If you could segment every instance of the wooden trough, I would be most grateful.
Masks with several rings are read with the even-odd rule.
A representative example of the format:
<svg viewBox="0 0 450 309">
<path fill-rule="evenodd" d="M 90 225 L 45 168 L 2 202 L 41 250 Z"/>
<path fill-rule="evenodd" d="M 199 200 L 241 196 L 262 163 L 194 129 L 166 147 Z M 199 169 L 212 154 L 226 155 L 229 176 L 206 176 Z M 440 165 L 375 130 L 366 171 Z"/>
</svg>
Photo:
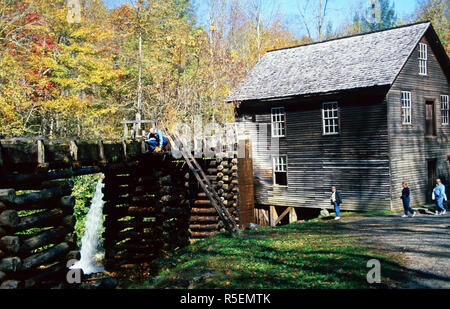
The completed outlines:
<svg viewBox="0 0 450 309">
<path fill-rule="evenodd" d="M 0 288 L 31 288 L 74 287 L 66 283 L 67 261 L 80 258 L 74 233 L 73 209 L 75 201 L 71 194 L 73 183 L 72 178 L 81 175 L 100 173 L 105 175 L 103 192 L 105 201 L 104 212 L 104 230 L 105 266 L 109 269 L 114 269 L 124 264 L 148 262 L 169 251 L 189 244 L 190 238 L 204 238 L 224 230 L 223 224 L 219 222 L 217 214 L 192 178 L 184 160 L 176 160 L 168 153 L 148 153 L 144 140 L 100 140 L 96 141 L 52 140 L 33 138 L 0 140 Z M 235 155 L 228 159 L 221 153 L 211 159 L 199 159 L 225 205 L 234 218 L 239 218 L 237 159 Z"/>
</svg>

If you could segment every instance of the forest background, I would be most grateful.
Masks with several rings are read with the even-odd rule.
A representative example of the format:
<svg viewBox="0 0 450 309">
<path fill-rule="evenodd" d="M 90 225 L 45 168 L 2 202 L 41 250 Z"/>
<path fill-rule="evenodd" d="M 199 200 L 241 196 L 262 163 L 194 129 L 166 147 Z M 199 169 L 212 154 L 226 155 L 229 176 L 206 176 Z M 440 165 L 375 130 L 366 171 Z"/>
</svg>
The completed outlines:
<svg viewBox="0 0 450 309">
<path fill-rule="evenodd" d="M 450 49 L 449 1 L 443 0 L 418 0 L 412 13 L 399 15 L 392 0 L 364 1 L 341 12 L 333 11 L 333 0 L 289 0 L 291 14 L 287 16 L 277 0 L 122 0 L 112 5 L 112 0 L 0 0 L 0 135 L 6 137 L 29 136 L 95 138 L 119 137 L 123 135 L 121 121 L 134 119 L 138 112 L 144 119 L 157 119 L 169 125 L 181 121 L 190 124 L 198 114 L 206 121 L 229 122 L 234 119 L 233 106 L 225 102 L 227 96 L 257 62 L 268 50 L 305 44 L 360 33 L 378 30 L 424 20 L 431 20 L 448 53 Z M 79 15 L 73 14 L 74 4 L 79 4 Z M 345 16 L 337 19 L 336 14 Z"/>
</svg>

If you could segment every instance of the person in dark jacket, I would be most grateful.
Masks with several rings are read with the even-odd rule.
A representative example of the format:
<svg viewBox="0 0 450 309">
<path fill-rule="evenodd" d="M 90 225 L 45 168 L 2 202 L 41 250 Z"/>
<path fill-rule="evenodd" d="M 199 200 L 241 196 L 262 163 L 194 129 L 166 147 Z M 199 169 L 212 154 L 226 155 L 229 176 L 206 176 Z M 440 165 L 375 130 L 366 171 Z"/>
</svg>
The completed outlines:
<svg viewBox="0 0 450 309">
<path fill-rule="evenodd" d="M 164 136 L 161 131 L 154 128 L 150 128 L 150 132 L 148 135 L 148 144 L 150 151 L 154 152 L 158 152 L 165 151 L 168 144 L 168 141 Z"/>
<path fill-rule="evenodd" d="M 336 213 L 336 217 L 335 220 L 340 220 L 340 206 L 342 203 L 342 197 L 341 193 L 337 191 L 336 187 L 332 187 L 332 193 L 330 198 L 331 204 L 334 208 Z"/>
<path fill-rule="evenodd" d="M 409 217 L 409 211 L 412 215 L 412 217 L 415 217 L 416 215 L 415 211 L 410 207 L 410 190 L 406 182 L 403 182 L 402 185 L 403 186 L 402 195 L 400 198 L 402 199 L 403 203 L 404 211 L 404 215 L 401 217 L 405 218 Z"/>
</svg>

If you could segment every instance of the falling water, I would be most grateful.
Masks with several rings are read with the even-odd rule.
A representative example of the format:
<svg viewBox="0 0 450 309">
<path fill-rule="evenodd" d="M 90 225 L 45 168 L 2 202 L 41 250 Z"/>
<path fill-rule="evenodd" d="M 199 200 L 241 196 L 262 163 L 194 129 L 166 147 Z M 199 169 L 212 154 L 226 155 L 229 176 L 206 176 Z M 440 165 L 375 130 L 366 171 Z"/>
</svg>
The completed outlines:
<svg viewBox="0 0 450 309">
<path fill-rule="evenodd" d="M 97 183 L 95 195 L 92 200 L 90 209 L 85 222 L 85 232 L 81 241 L 81 259 L 72 268 L 82 269 L 84 274 L 89 274 L 102 272 L 103 268 L 98 265 L 95 260 L 99 243 L 99 233 L 101 228 L 103 212 L 102 212 L 104 204 L 102 189 L 104 185 L 102 181 L 104 177 L 103 174 Z"/>
</svg>

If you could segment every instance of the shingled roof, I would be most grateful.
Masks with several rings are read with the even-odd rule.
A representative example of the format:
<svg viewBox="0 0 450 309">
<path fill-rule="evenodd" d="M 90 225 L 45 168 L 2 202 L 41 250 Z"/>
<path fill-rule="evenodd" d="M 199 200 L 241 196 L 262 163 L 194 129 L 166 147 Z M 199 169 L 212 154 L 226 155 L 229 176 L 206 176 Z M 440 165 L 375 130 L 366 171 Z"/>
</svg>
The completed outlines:
<svg viewBox="0 0 450 309">
<path fill-rule="evenodd" d="M 396 78 L 416 46 L 430 26 L 430 22 L 426 22 L 382 31 L 359 35 L 296 47 L 267 52 L 248 75 L 228 97 L 228 101 L 240 101 L 270 99 L 331 92 L 336 91 L 387 85 L 392 85 Z"/>
</svg>

